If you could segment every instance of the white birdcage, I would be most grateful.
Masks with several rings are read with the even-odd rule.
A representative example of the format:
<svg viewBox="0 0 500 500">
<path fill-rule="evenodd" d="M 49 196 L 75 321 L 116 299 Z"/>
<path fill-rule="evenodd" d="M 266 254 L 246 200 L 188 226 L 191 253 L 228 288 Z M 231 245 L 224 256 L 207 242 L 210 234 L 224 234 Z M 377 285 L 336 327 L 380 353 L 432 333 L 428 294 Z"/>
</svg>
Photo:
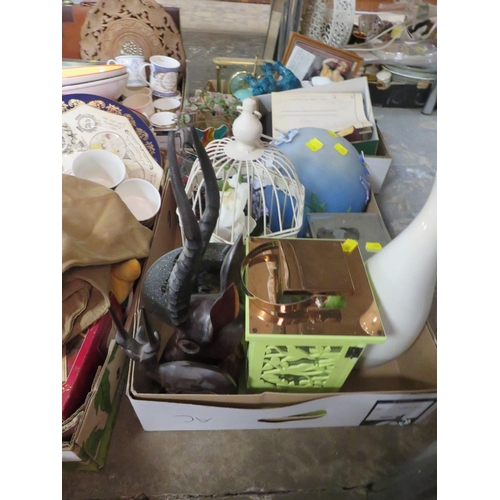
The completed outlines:
<svg viewBox="0 0 500 500">
<path fill-rule="evenodd" d="M 276 147 L 261 140 L 262 134 L 261 114 L 256 109 L 256 102 L 251 98 L 247 98 L 238 109 L 241 114 L 235 120 L 232 126 L 234 137 L 211 141 L 206 147 L 206 151 L 212 163 L 218 181 L 221 199 L 218 221 L 210 241 L 217 243 L 234 243 L 241 234 L 245 237 L 249 234 L 270 237 L 295 237 L 302 227 L 304 211 L 305 189 L 299 180 L 294 166 L 287 156 Z M 193 165 L 185 189 L 193 210 L 199 218 L 203 212 L 204 204 L 204 180 L 198 158 Z"/>
</svg>

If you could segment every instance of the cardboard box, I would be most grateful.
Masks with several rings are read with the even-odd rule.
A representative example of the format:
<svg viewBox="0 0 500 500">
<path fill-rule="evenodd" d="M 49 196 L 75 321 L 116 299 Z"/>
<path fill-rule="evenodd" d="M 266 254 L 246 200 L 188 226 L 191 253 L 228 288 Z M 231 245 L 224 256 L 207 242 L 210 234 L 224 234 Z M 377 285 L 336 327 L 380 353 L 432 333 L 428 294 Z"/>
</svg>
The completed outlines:
<svg viewBox="0 0 500 500">
<path fill-rule="evenodd" d="M 64 467 L 82 470 L 99 470 L 104 464 L 108 447 L 126 380 L 124 367 L 125 367 L 126 356 L 123 350 L 112 340 L 109 346 L 108 353 L 103 365 L 95 379 L 91 389 L 83 406 L 73 417 L 76 422 L 76 428 L 70 440 L 62 442 L 62 462 L 69 462 Z"/>
<path fill-rule="evenodd" d="M 412 348 L 397 359 L 382 366 L 365 370 L 354 370 L 338 393 L 272 393 L 225 395 L 158 394 L 148 390 L 148 384 L 139 367 L 131 361 L 127 380 L 126 393 L 144 429 L 150 431 L 257 429 L 402 424 L 419 423 L 435 410 L 437 397 L 437 350 L 434 336 L 427 325 Z M 175 211 L 175 202 L 168 184 L 165 199 L 160 212 L 150 255 L 145 267 L 145 271 L 163 254 L 180 246 L 180 233 Z M 373 195 L 368 208 L 369 212 L 379 212 Z"/>
<path fill-rule="evenodd" d="M 381 132 L 377 126 L 377 131 L 379 139 L 378 147 L 375 155 L 364 155 L 365 160 L 370 176 L 370 185 L 374 194 L 378 194 L 382 188 L 384 182 L 392 162 L 392 158 L 389 152 Z"/>
<path fill-rule="evenodd" d="M 379 135 L 373 111 L 367 77 L 360 77 L 315 87 L 310 87 L 292 90 L 288 92 L 310 92 L 327 93 L 331 92 L 340 93 L 358 92 L 363 95 L 364 107 L 366 117 L 371 123 L 373 127 L 372 137 L 368 140 L 352 143 L 358 152 L 362 152 L 366 155 L 377 155 L 377 150 L 379 143 Z M 263 116 L 264 133 L 268 135 L 273 135 L 269 132 L 272 130 L 270 119 L 265 116 L 272 112 L 272 105 L 271 94 L 267 94 L 256 97 L 259 105 L 258 110 Z"/>
<path fill-rule="evenodd" d="M 62 416 L 63 420 L 70 418 L 85 401 L 98 369 L 104 363 L 108 350 L 108 339 L 113 327 L 111 315 L 107 313 L 89 327 L 85 333 L 74 339 L 75 349 L 68 356 L 66 348 L 72 344 L 71 342 L 64 346 L 63 366 L 68 372 L 67 377 L 63 378 L 62 391 Z M 115 298 L 111 295 L 111 305 L 118 316 L 122 318 L 121 310 Z"/>
<path fill-rule="evenodd" d="M 421 422 L 436 409 L 437 393 L 436 345 L 427 326 L 412 348 L 396 360 L 377 368 L 352 372 L 340 392 L 333 394 L 264 393 L 257 395 L 246 394 L 225 396 L 199 395 L 152 395 L 140 398 L 131 390 L 131 373 L 127 385 L 127 395 L 145 431 L 220 430 L 331 427 L 394 424 L 404 425 Z"/>
<path fill-rule="evenodd" d="M 312 238 L 348 239 L 353 239 L 357 241 L 359 250 L 364 261 L 371 257 L 377 249 L 369 244 L 377 244 L 381 247 L 385 246 L 390 242 L 391 238 L 380 214 L 376 213 L 332 213 L 318 212 L 320 213 L 309 212 L 307 215 L 309 230 Z"/>
</svg>

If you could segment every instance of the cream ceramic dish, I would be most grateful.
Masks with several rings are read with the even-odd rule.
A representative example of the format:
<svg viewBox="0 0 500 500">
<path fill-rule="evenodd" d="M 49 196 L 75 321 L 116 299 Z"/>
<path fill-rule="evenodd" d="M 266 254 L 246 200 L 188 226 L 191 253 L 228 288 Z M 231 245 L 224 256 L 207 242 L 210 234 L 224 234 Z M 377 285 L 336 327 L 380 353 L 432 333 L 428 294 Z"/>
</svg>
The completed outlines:
<svg viewBox="0 0 500 500">
<path fill-rule="evenodd" d="M 81 93 L 94 95 L 116 100 L 122 95 L 126 87 L 128 79 L 128 75 L 127 73 L 114 77 L 96 81 L 92 81 L 74 85 L 67 85 L 62 87 L 62 95 L 80 94 Z"/>
<path fill-rule="evenodd" d="M 150 121 L 152 126 L 158 128 L 166 129 L 170 129 L 175 128 L 177 115 L 171 112 L 157 112 L 150 116 Z"/>
<path fill-rule="evenodd" d="M 123 97 L 125 98 L 130 97 L 133 95 L 143 94 L 147 95 L 152 96 L 152 92 L 150 88 L 146 86 L 142 87 L 131 87 L 127 86 L 124 91 L 123 93 Z"/>
<path fill-rule="evenodd" d="M 123 105 L 144 115 L 149 118 L 155 111 L 153 104 L 152 97 L 146 94 L 135 94 L 128 97 L 123 100 Z"/>
<path fill-rule="evenodd" d="M 180 108 L 181 102 L 179 99 L 166 97 L 164 98 L 160 98 L 155 100 L 153 104 L 157 112 L 174 112 Z"/>
<path fill-rule="evenodd" d="M 62 67 L 62 86 L 64 87 L 68 85 L 77 85 L 90 82 L 94 82 L 105 79 L 116 77 L 127 74 L 127 70 L 125 66 L 120 64 L 112 64 L 108 65 L 83 66 L 79 67 Z"/>
</svg>

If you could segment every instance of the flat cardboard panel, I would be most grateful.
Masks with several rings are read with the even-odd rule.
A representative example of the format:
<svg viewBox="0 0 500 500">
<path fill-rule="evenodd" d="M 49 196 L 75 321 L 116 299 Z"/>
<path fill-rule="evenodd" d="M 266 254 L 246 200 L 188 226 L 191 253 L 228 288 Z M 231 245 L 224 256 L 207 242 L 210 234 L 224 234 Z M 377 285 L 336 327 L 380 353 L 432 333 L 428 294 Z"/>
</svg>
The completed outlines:
<svg viewBox="0 0 500 500">
<path fill-rule="evenodd" d="M 351 238 L 357 241 L 359 250 L 364 261 L 374 255 L 374 250 L 367 248 L 369 243 L 377 243 L 383 247 L 391 241 L 391 237 L 386 228 L 382 218 L 378 213 L 370 213 L 366 212 L 362 213 L 318 213 L 308 212 L 307 216 L 310 232 L 313 238 L 344 239 Z"/>
<path fill-rule="evenodd" d="M 286 407 L 267 409 L 240 409 L 180 403 L 168 403 L 156 401 L 138 401 L 131 398 L 131 403 L 145 431 L 227 430 L 274 429 L 333 427 L 347 427 L 364 425 L 374 408 L 383 404 L 399 407 L 402 410 L 392 409 L 397 418 L 399 413 L 404 415 L 408 406 L 414 411 L 413 420 L 407 423 L 417 423 L 423 420 L 435 409 L 436 394 L 398 394 L 369 393 L 354 395 L 338 394 L 334 396 L 313 400 Z"/>
<path fill-rule="evenodd" d="M 339 82 L 333 82 L 327 85 L 297 89 L 288 92 L 301 92 L 305 91 L 322 93 L 335 92 L 343 93 L 350 92 L 359 92 L 363 94 L 365 113 L 366 117 L 373 124 L 373 133 L 371 139 L 352 144 L 359 152 L 363 151 L 365 155 L 376 155 L 379 142 L 379 137 L 374 116 L 368 84 L 367 77 L 359 77 Z M 266 115 L 272 111 L 272 105 L 271 94 L 266 94 L 257 97 L 259 107 L 258 111 L 263 115 L 264 125 L 266 124 Z M 271 135 L 273 133 L 266 132 L 266 125 L 263 132 Z"/>
<path fill-rule="evenodd" d="M 370 176 L 370 185 L 374 194 L 378 194 L 382 188 L 385 179 L 389 170 L 392 160 L 381 132 L 377 126 L 379 141 L 376 155 L 366 155 L 364 156 Z"/>
</svg>

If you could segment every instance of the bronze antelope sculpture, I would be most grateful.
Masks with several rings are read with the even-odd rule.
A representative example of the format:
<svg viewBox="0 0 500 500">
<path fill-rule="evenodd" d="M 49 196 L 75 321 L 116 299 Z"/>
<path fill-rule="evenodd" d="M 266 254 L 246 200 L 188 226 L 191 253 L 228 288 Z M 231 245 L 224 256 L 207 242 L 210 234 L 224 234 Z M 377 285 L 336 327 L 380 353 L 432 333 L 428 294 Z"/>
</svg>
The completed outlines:
<svg viewBox="0 0 500 500">
<path fill-rule="evenodd" d="M 183 246 L 160 257 L 147 271 L 141 292 L 141 309 L 146 339 L 142 338 L 142 326 L 138 331 L 135 339 L 116 321 L 118 329 L 116 341 L 127 353 L 130 358 L 142 365 L 147 376 L 156 381 L 169 393 L 192 393 L 196 392 L 233 393 L 237 391 L 236 380 L 243 357 L 241 344 L 244 334 L 244 313 L 240 305 L 238 286 L 240 281 L 240 266 L 245 254 L 241 237 L 232 245 L 210 243 L 210 239 L 216 225 L 219 214 L 220 200 L 219 188 L 212 164 L 193 126 L 190 130 L 205 182 L 204 190 L 205 206 L 199 221 L 192 209 L 185 191 L 176 157 L 173 131 L 169 132 L 167 153 L 173 193 L 177 204 L 179 218 L 184 234 Z M 152 330 L 147 317 L 150 313 L 175 328 L 159 360 L 160 338 L 158 332 Z"/>
</svg>

